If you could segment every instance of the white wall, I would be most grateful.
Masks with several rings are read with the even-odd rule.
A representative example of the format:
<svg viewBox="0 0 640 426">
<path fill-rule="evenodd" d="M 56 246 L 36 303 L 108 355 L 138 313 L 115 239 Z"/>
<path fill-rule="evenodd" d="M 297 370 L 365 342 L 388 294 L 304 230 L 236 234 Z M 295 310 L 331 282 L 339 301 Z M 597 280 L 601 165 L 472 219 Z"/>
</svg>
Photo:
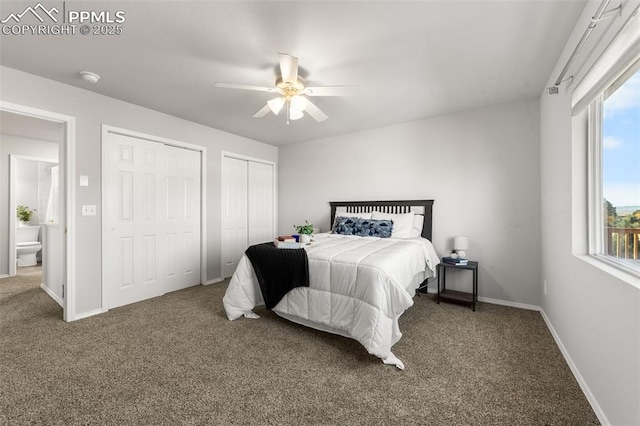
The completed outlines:
<svg viewBox="0 0 640 426">
<path fill-rule="evenodd" d="M 572 127 L 571 90 L 574 86 L 564 84 L 559 95 L 549 96 L 544 92 L 541 97 L 541 164 L 542 278 L 548 281 L 548 294 L 542 296 L 542 308 L 596 413 L 604 424 L 623 425 L 640 425 L 640 290 L 632 285 L 633 277 L 617 277 L 597 266 L 587 257 L 586 232 L 586 147 L 584 122 L 578 119 Z M 591 46 L 583 51 L 584 59 L 572 68 L 587 71 L 606 43 L 602 35 L 613 36 L 624 20 L 619 18 L 599 24 L 591 40 L 602 40 L 599 46 Z M 594 2 L 587 5 L 549 81 L 549 86 L 553 82 L 594 14 L 600 2 Z M 636 285 L 640 285 L 640 280 L 635 278 Z M 632 9 L 627 5 L 625 13 Z"/>
<path fill-rule="evenodd" d="M 536 306 L 540 304 L 540 231 L 539 105 L 537 100 L 528 100 L 379 129 L 281 147 L 279 153 L 279 234 L 294 232 L 293 225 L 309 221 L 325 230 L 330 226 L 328 201 L 368 200 L 435 199 L 433 243 L 440 256 L 447 254 L 451 247 L 451 239 L 456 235 L 469 235 L 471 244 L 467 257 L 480 261 L 479 282 L 479 296 Z M 470 285 L 470 276 L 459 283 Z"/>
<path fill-rule="evenodd" d="M 208 189 L 207 208 L 207 248 L 208 252 L 207 275 L 208 280 L 219 278 L 221 273 L 220 222 L 220 152 L 224 150 L 277 162 L 277 148 L 272 146 L 234 135 L 88 91 L 49 80 L 8 68 L 1 67 L 0 91 L 2 100 L 71 116 L 76 117 L 76 174 L 73 178 L 76 183 L 77 233 L 69 238 L 75 238 L 77 255 L 76 266 L 77 304 L 75 308 L 77 315 L 93 312 L 101 308 L 101 153 L 101 125 L 105 124 L 161 137 L 208 147 L 207 182 Z M 80 215 L 80 208 L 84 203 L 97 205 L 98 215 L 94 217 L 84 217 Z M 80 175 L 89 176 L 89 186 L 80 188 L 77 184 Z"/>
<path fill-rule="evenodd" d="M 10 165 L 9 155 L 18 155 L 28 157 L 35 157 L 50 160 L 54 162 L 58 162 L 58 144 L 51 142 L 24 138 L 11 135 L 0 134 L 0 234 L 0 276 L 8 274 L 9 268 L 8 262 L 9 254 L 9 213 L 8 209 L 9 201 L 9 163 Z M 37 206 L 37 198 L 35 202 Z"/>
</svg>

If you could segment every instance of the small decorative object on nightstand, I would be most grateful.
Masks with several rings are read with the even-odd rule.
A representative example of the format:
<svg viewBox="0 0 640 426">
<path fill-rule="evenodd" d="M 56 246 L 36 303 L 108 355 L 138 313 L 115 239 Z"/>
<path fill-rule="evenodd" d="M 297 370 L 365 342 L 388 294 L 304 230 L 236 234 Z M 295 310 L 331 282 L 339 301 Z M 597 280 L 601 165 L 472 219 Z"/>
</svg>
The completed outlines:
<svg viewBox="0 0 640 426">
<path fill-rule="evenodd" d="M 466 263 L 458 264 L 450 263 L 444 260 L 437 266 L 438 283 L 437 284 L 437 303 L 439 304 L 441 300 L 449 302 L 468 304 L 471 304 L 474 312 L 478 295 L 478 262 L 474 261 L 467 261 Z M 462 269 L 471 270 L 473 273 L 472 292 L 470 293 L 452 290 L 448 290 L 446 287 L 446 273 L 447 269 Z"/>
</svg>

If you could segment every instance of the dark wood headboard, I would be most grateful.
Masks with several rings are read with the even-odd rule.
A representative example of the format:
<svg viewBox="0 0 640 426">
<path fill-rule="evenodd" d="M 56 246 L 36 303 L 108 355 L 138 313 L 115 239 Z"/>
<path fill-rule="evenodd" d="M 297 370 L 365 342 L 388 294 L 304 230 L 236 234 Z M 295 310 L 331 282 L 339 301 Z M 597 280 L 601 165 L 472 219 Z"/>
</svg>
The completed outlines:
<svg viewBox="0 0 640 426">
<path fill-rule="evenodd" d="M 336 211 L 338 207 L 345 207 L 347 212 L 351 212 L 356 213 L 378 211 L 393 214 L 399 214 L 406 213 L 413 211 L 417 214 L 425 215 L 423 224 L 422 237 L 431 240 L 432 236 L 432 209 L 434 200 L 400 200 L 398 201 L 354 201 L 330 202 L 331 209 L 330 224 L 333 224 Z"/>
</svg>

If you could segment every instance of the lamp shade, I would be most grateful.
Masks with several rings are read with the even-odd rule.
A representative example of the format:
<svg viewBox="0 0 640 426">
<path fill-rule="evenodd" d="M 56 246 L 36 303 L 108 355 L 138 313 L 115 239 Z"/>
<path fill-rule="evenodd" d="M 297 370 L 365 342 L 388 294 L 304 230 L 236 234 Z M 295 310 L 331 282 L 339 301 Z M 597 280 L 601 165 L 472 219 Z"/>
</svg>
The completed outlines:
<svg viewBox="0 0 640 426">
<path fill-rule="evenodd" d="M 468 250 L 469 248 L 469 238 L 466 236 L 455 236 L 454 239 L 453 249 L 456 250 Z"/>
<path fill-rule="evenodd" d="M 307 105 L 307 99 L 303 97 L 299 96 L 293 96 L 290 101 L 291 109 L 296 110 L 301 112 L 304 111 Z"/>
<path fill-rule="evenodd" d="M 296 110 L 294 109 L 290 109 L 290 111 L 289 118 L 292 120 L 296 120 L 302 118 L 304 115 L 305 114 L 301 111 Z"/>
<path fill-rule="evenodd" d="M 267 103 L 272 112 L 276 115 L 278 115 L 278 114 L 284 105 L 285 101 L 284 98 L 280 97 L 281 98 L 270 99 Z"/>
</svg>

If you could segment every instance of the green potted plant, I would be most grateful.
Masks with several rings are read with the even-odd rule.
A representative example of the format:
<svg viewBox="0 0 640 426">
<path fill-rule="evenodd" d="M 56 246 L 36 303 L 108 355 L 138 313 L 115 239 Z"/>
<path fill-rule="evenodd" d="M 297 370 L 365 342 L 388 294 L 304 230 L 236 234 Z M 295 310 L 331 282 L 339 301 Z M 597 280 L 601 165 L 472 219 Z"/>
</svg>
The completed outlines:
<svg viewBox="0 0 640 426">
<path fill-rule="evenodd" d="M 298 233 L 299 235 L 299 242 L 302 243 L 306 243 L 310 242 L 311 238 L 311 236 L 313 233 L 313 224 L 310 224 L 309 222 L 305 220 L 305 224 L 303 225 L 294 225 L 294 227 Z"/>
<path fill-rule="evenodd" d="M 16 211 L 17 217 L 20 222 L 20 225 L 25 226 L 29 224 L 33 211 L 31 210 L 27 207 L 23 205 L 18 205 Z"/>
</svg>

